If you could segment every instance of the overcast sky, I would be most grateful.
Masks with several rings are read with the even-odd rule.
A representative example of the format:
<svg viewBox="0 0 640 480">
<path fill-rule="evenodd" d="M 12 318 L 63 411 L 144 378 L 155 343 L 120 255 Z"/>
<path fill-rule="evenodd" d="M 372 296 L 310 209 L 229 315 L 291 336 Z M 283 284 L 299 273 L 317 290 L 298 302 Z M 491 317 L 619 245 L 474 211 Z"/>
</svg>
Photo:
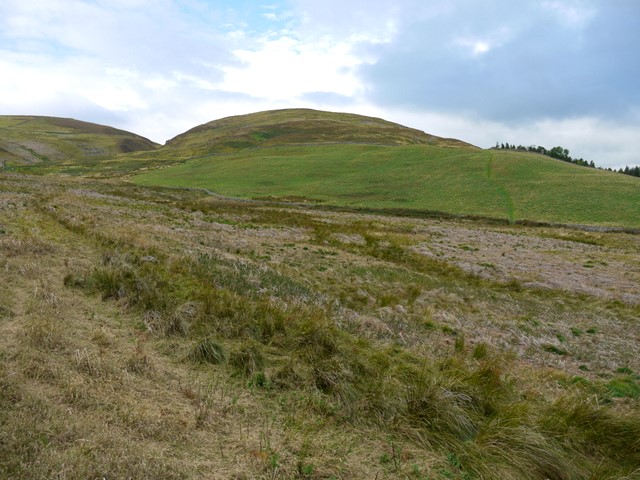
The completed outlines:
<svg viewBox="0 0 640 480">
<path fill-rule="evenodd" d="M 226 116 L 277 108 L 304 107 L 373 115 L 442 136 L 455 137 L 488 148 L 498 142 L 568 147 L 572 155 L 613 167 L 640 164 L 640 0 L 273 0 L 0 0 L 0 114 L 35 114 L 71 117 L 128 129 L 161 143 L 195 125 Z"/>
</svg>

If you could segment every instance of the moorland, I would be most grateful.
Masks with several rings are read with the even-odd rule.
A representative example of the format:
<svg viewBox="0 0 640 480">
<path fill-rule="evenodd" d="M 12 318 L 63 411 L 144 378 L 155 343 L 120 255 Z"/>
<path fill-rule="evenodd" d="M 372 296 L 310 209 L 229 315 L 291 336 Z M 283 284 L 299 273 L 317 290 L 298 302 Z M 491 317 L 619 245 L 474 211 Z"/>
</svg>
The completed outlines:
<svg viewBox="0 0 640 480">
<path fill-rule="evenodd" d="M 262 113 L 210 122 L 159 146 L 126 132 L 37 117 L 3 117 L 0 132 L 4 169 L 0 174 L 0 470 L 1 478 L 206 478 L 607 479 L 640 478 L 640 235 L 640 180 L 527 153 L 486 150 L 367 117 L 297 110 Z"/>
</svg>

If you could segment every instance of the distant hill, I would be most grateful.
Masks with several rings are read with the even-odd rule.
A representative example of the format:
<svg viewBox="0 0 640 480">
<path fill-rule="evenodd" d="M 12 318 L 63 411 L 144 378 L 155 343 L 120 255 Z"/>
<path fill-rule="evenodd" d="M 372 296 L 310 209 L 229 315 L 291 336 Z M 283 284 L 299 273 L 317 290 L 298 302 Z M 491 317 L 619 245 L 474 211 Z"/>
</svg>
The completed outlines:
<svg viewBox="0 0 640 480">
<path fill-rule="evenodd" d="M 158 145 L 143 137 L 132 133 L 106 126 L 65 118 L 34 116 L 0 116 L 0 163 L 29 165 L 42 164 L 74 163 L 111 157 L 118 154 L 156 149 Z"/>
<path fill-rule="evenodd" d="M 414 129 L 380 119 L 353 114 L 328 112 L 306 109 L 283 109 L 229 117 L 207 123 L 194 128 L 168 141 L 164 150 L 187 153 L 196 157 L 216 152 L 231 152 L 248 148 L 278 146 L 276 145 L 362 144 L 396 146 L 403 145 L 426 145 L 457 148 L 474 146 L 459 140 L 439 137 Z"/>
<path fill-rule="evenodd" d="M 326 112 L 307 109 L 286 109 L 224 118 L 201 125 L 173 138 L 161 147 L 138 135 L 106 126 L 62 118 L 9 116 L 0 117 L 0 162 L 11 170 L 26 173 L 58 173 L 116 177 L 130 176 L 138 184 L 207 189 L 223 195 L 248 198 L 276 200 L 297 200 L 333 206 L 419 213 L 436 213 L 504 219 L 511 222 L 530 221 L 640 228 L 640 179 L 565 163 L 532 153 L 502 150 L 484 150 L 460 140 L 443 138 L 381 119 L 352 114 Z"/>
</svg>

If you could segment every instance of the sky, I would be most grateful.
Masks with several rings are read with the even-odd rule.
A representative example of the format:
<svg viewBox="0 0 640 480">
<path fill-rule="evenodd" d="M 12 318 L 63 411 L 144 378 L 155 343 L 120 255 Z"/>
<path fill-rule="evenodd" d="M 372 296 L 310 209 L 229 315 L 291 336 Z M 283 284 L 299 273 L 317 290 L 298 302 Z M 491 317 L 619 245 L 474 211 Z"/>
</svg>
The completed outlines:
<svg viewBox="0 0 640 480">
<path fill-rule="evenodd" d="M 304 107 L 376 116 L 440 136 L 458 138 L 487 149 L 498 142 L 568 148 L 572 157 L 592 160 L 599 166 L 616 168 L 640 164 L 640 0 L 265 0 L 0 0 L 0 114 L 46 115 L 68 117 L 124 128 L 161 143 L 194 126 L 223 117 L 272 109 Z"/>
</svg>

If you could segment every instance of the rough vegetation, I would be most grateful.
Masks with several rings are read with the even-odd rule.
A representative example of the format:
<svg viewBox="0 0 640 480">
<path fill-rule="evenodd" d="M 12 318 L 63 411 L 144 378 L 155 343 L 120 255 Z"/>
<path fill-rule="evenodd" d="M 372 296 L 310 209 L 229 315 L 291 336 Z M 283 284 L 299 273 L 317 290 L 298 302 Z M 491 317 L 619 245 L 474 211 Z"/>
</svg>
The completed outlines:
<svg viewBox="0 0 640 480">
<path fill-rule="evenodd" d="M 35 165 L 41 170 L 54 167 L 59 168 L 66 166 L 82 164 L 93 165 L 100 160 L 123 153 L 153 150 L 158 146 L 147 139 L 132 133 L 101 125 L 64 118 L 27 116 L 0 116 L 0 169 L 4 164 L 23 165 Z"/>
<path fill-rule="evenodd" d="M 291 479 L 528 479 L 537 480 L 640 479 L 640 253 L 638 180 L 571 165 L 527 153 L 486 151 L 367 117 L 295 109 L 226 119 L 201 126 L 154 151 L 115 152 L 154 146 L 107 127 L 56 119 L 3 117 L 1 141 L 32 153 L 8 158 L 0 184 L 0 478 L 15 479 Z M 151 167 L 150 175 L 136 178 L 138 185 L 125 180 Z M 588 228 L 562 226 L 558 223 L 588 223 Z M 77 176 L 31 175 L 54 172 Z"/>
<path fill-rule="evenodd" d="M 210 478 L 603 479 L 640 478 L 640 357 L 640 307 L 635 286 L 640 275 L 640 239 L 624 232 L 595 232 L 450 219 L 422 219 L 239 202 L 192 191 L 143 187 L 112 181 L 5 174 L 0 176 L 0 269 L 3 273 L 0 316 L 0 478 Z M 551 274 L 555 270 L 583 273 L 579 282 Z M 529 262 L 526 269 L 516 269 L 518 255 Z"/>
</svg>

